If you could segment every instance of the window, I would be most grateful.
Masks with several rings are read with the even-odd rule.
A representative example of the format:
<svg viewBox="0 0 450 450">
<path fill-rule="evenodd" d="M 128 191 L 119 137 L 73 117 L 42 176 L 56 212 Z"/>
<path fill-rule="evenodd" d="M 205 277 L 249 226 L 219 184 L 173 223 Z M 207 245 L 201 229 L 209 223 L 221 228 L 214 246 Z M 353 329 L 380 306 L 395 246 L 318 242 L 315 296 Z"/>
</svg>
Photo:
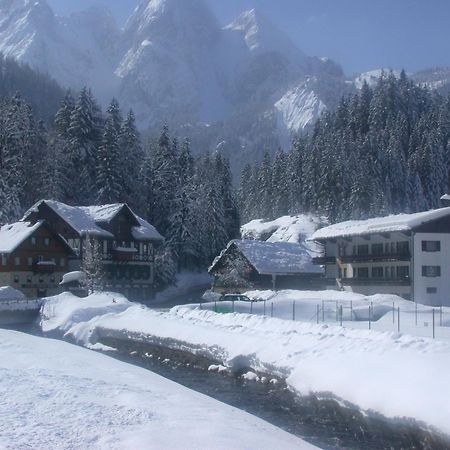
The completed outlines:
<svg viewBox="0 0 450 450">
<path fill-rule="evenodd" d="M 61 258 L 60 261 L 60 266 L 63 267 L 65 266 L 65 258 Z"/>
<path fill-rule="evenodd" d="M 38 281 L 40 282 L 38 283 L 43 283 L 44 281 L 43 277 L 41 276 L 40 276 Z"/>
<path fill-rule="evenodd" d="M 20 257 L 15 257 L 14 260 L 14 264 L 15 266 L 19 266 L 21 261 L 20 262 Z"/>
<path fill-rule="evenodd" d="M 31 245 L 34 245 L 32 246 L 36 245 L 36 237 L 31 237 Z"/>
<path fill-rule="evenodd" d="M 439 266 L 422 266 L 422 276 L 425 277 L 440 277 L 441 273 L 441 267 Z"/>
<path fill-rule="evenodd" d="M 357 268 L 357 278 L 368 278 L 369 276 L 369 269 L 366 267 L 362 268 Z"/>
<path fill-rule="evenodd" d="M 144 243 L 143 248 L 144 255 L 147 255 L 148 253 L 148 246 L 149 245 L 145 244 Z"/>
<path fill-rule="evenodd" d="M 44 240 L 44 245 L 48 247 L 49 245 L 50 247 L 50 239 L 49 237 L 45 237 Z"/>
<path fill-rule="evenodd" d="M 401 279 L 408 278 L 409 276 L 409 266 L 398 266 L 397 269 L 397 278 Z"/>
<path fill-rule="evenodd" d="M 53 283 L 55 282 L 55 278 L 53 275 L 50 279 L 50 282 Z"/>
<path fill-rule="evenodd" d="M 438 252 L 441 250 L 440 241 L 422 241 L 422 251 L 427 252 Z"/>
<path fill-rule="evenodd" d="M 379 243 L 377 244 L 372 244 L 371 249 L 373 255 L 381 255 L 383 252 L 383 244 Z"/>
<path fill-rule="evenodd" d="M 427 287 L 426 291 L 428 295 L 429 294 L 436 294 L 437 292 L 437 288 L 435 287 Z"/>
<path fill-rule="evenodd" d="M 383 268 L 381 267 L 372 267 L 371 272 L 371 277 L 374 278 L 383 278 Z"/>
<path fill-rule="evenodd" d="M 369 246 L 366 244 L 362 244 L 364 245 L 358 245 L 357 247 L 358 255 L 368 255 L 369 253 Z"/>
<path fill-rule="evenodd" d="M 19 283 L 19 276 L 18 275 L 14 275 L 14 283 Z"/>
<path fill-rule="evenodd" d="M 27 283 L 32 283 L 32 276 L 31 275 L 27 275 Z"/>
<path fill-rule="evenodd" d="M 32 266 L 33 264 L 33 258 L 31 257 L 29 257 L 27 258 L 28 266 Z"/>
<path fill-rule="evenodd" d="M 397 242 L 397 253 L 400 254 L 408 254 L 409 252 L 409 242 L 405 241 L 401 242 Z"/>
</svg>

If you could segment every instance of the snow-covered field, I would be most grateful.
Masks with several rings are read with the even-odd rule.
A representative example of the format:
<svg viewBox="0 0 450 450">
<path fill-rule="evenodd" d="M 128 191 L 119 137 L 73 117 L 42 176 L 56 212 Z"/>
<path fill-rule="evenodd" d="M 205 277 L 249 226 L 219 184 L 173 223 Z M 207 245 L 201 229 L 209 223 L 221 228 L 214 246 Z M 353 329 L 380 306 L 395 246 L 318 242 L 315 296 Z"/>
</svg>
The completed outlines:
<svg viewBox="0 0 450 450">
<path fill-rule="evenodd" d="M 197 305 L 175 307 L 169 312 L 156 312 L 141 306 L 128 304 L 125 299 L 116 298 L 113 304 L 111 296 L 105 295 L 79 300 L 67 294 L 48 300 L 44 308 L 43 330 L 63 330 L 66 335 L 89 347 L 104 335 L 113 336 L 131 335 L 146 340 L 209 357 L 232 370 L 250 367 L 254 370 L 283 377 L 294 390 L 304 394 L 311 392 L 322 393 L 329 392 L 366 410 L 375 410 L 389 417 L 411 417 L 433 426 L 446 433 L 450 433 L 450 386 L 447 381 L 450 370 L 450 343 L 390 331 L 344 328 L 336 325 L 300 322 L 240 313 L 219 314 L 206 309 L 200 310 Z M 320 301 L 320 292 L 315 299 L 297 303 L 299 316 L 302 308 L 314 310 Z M 392 300 L 380 297 L 378 302 L 373 298 L 375 314 L 381 315 L 383 302 Z M 338 296 L 349 295 L 344 293 L 334 293 Z M 334 291 L 324 291 L 327 296 Z"/>
<path fill-rule="evenodd" d="M 253 416 L 188 389 L 146 370 L 64 342 L 32 336 L 12 331 L 0 330 L 0 448 L 5 449 L 194 449 L 252 449 L 256 448 L 267 449 L 278 448 L 307 449 L 315 447 Z"/>
</svg>

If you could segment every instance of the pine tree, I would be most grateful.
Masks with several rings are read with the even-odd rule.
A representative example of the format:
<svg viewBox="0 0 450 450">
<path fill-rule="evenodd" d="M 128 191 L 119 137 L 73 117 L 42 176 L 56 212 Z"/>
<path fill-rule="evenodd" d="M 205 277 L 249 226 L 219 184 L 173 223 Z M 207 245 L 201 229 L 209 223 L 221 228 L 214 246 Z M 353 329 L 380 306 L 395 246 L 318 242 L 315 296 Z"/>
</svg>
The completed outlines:
<svg viewBox="0 0 450 450">
<path fill-rule="evenodd" d="M 107 117 L 104 129 L 102 141 L 98 151 L 97 164 L 97 179 L 98 189 L 97 202 L 109 204 L 124 200 L 122 180 L 122 170 L 123 172 L 122 160 L 119 148 L 119 135 L 121 128 L 121 116 L 119 106 L 116 100 L 113 100 L 107 110 Z"/>
</svg>

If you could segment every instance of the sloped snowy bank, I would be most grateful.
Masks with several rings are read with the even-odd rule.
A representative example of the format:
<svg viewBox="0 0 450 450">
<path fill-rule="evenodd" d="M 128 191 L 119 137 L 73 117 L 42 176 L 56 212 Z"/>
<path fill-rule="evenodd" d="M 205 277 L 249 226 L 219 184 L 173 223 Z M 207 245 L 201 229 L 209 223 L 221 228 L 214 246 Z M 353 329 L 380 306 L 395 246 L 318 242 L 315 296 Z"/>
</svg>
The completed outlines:
<svg viewBox="0 0 450 450">
<path fill-rule="evenodd" d="M 381 332 L 344 328 L 322 324 L 303 323 L 239 313 L 219 314 L 193 306 L 173 308 L 169 313 L 156 312 L 136 305 L 132 306 L 123 299 L 117 304 L 111 305 L 111 298 L 106 295 L 91 297 L 77 302 L 69 296 L 62 295 L 49 300 L 44 307 L 42 325 L 44 330 L 57 329 L 65 331 L 66 335 L 86 345 L 93 345 L 105 333 L 132 334 L 142 340 L 158 340 L 169 347 L 187 350 L 208 356 L 231 369 L 251 367 L 255 370 L 284 377 L 292 388 L 304 394 L 311 392 L 330 392 L 367 410 L 375 410 L 389 417 L 412 417 L 450 434 L 450 389 L 447 379 L 450 368 L 450 343 L 391 332 Z M 96 315 L 84 313 L 91 303 L 96 305 Z"/>
<path fill-rule="evenodd" d="M 234 448 L 245 449 L 262 448 L 311 449 L 315 447 L 251 415 L 181 386 L 146 370 L 64 342 L 36 337 L 11 331 L 0 330 L 0 447 L 7 449 L 31 448 L 38 449 L 176 449 L 197 448 L 226 449 Z"/>
</svg>

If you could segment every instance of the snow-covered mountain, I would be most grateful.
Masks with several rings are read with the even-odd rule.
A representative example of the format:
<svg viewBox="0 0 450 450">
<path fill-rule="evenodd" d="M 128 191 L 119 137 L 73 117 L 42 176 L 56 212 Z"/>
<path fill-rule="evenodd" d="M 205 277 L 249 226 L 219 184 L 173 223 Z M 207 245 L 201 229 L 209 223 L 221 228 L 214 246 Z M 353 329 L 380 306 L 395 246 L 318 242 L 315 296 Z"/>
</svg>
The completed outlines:
<svg viewBox="0 0 450 450">
<path fill-rule="evenodd" d="M 265 147 L 275 148 L 281 143 L 289 143 L 290 134 L 309 128 L 323 111 L 333 106 L 348 88 L 342 69 L 330 60 L 307 56 L 278 28 L 256 10 L 245 11 L 228 25 L 222 27 L 203 0 L 147 0 L 137 7 L 121 31 L 107 11 L 95 9 L 65 17 L 56 16 L 44 0 L 0 0 L 0 51 L 51 75 L 63 86 L 78 88 L 88 84 L 104 104 L 115 95 L 124 107 L 133 107 L 142 127 L 155 129 L 165 120 L 173 127 L 187 127 L 195 136 L 201 136 L 203 146 L 214 149 L 220 141 L 223 151 L 243 153 L 235 161 L 258 158 Z M 205 139 L 203 131 L 206 126 L 209 130 Z"/>
</svg>

